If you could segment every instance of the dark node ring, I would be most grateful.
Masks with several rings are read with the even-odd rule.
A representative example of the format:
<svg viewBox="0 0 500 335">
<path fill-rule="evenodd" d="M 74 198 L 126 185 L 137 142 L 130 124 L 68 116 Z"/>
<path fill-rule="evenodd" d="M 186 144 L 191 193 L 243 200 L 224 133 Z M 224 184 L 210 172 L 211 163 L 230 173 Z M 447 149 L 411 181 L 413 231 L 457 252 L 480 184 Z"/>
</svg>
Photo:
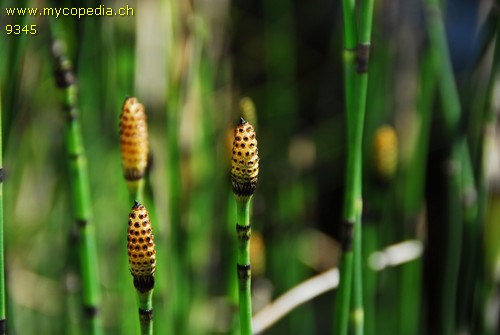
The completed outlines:
<svg viewBox="0 0 500 335">
<path fill-rule="evenodd" d="M 237 238 L 241 240 L 249 240 L 251 236 L 251 225 L 243 226 L 239 224 L 236 224 L 236 228 Z"/>
<path fill-rule="evenodd" d="M 251 268 L 250 264 L 243 265 L 239 264 L 237 264 L 237 274 L 239 279 L 242 280 L 246 280 L 250 278 L 251 276 Z"/>
<path fill-rule="evenodd" d="M 148 322 L 152 320 L 154 315 L 153 309 L 146 310 L 141 308 L 139 308 L 139 313 L 140 321 L 141 323 Z"/>
<path fill-rule="evenodd" d="M 140 293 L 145 293 L 153 289 L 154 287 L 154 276 L 152 275 L 149 275 L 145 276 L 133 276 L 133 280 L 134 286 Z"/>
<path fill-rule="evenodd" d="M 145 172 L 134 168 L 132 169 L 126 169 L 124 173 L 124 176 L 127 181 L 136 181 L 142 179 L 144 176 Z"/>
<path fill-rule="evenodd" d="M 232 189 L 235 195 L 240 196 L 250 196 L 254 194 L 256 188 L 257 180 L 253 181 L 248 181 L 242 182 L 235 177 L 235 176 L 231 175 L 232 185 Z"/>
<path fill-rule="evenodd" d="M 90 317 L 94 317 L 98 315 L 99 313 L 99 308 L 95 306 L 88 306 L 88 305 L 83 307 L 84 313 L 85 316 Z"/>
<path fill-rule="evenodd" d="M 354 222 L 349 220 L 345 220 L 343 224 L 342 239 L 342 251 L 344 252 L 348 252 L 352 250 L 353 233 L 354 227 Z"/>
</svg>

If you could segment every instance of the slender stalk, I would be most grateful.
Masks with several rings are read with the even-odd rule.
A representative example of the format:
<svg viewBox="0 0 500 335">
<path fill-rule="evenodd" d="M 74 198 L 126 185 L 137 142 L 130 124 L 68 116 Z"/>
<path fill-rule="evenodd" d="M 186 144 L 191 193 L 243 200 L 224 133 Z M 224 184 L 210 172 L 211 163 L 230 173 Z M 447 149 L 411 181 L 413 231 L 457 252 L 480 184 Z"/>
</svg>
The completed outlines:
<svg viewBox="0 0 500 335">
<path fill-rule="evenodd" d="M 1 86 L 0 89 L 0 334 L 6 334 L 6 323 L 5 282 L 5 277 L 4 246 L 4 240 L 3 199 L 3 157 L 2 134 L 2 111 Z"/>
<path fill-rule="evenodd" d="M 447 43 L 445 28 L 440 7 L 438 0 L 425 0 L 426 8 L 428 34 L 431 43 L 431 47 L 436 51 L 431 54 L 434 56 L 434 68 L 439 78 L 438 83 L 440 93 L 444 107 L 442 111 L 444 118 L 445 126 L 443 130 L 443 137 L 448 140 L 453 139 L 457 132 L 460 119 L 461 106 L 457 87 L 454 79 L 452 66 Z"/>
<path fill-rule="evenodd" d="M 408 222 L 409 231 L 405 232 L 405 236 L 411 237 L 415 236 L 418 218 L 423 209 L 423 199 L 426 167 L 432 109 L 437 84 L 432 55 L 433 50 L 429 48 L 424 55 L 420 70 L 420 90 L 417 105 L 417 115 L 419 119 L 418 128 L 415 132 L 419 134 L 411 151 L 411 156 L 402 171 L 401 182 L 404 191 L 402 195 L 402 222 Z M 399 333 L 411 335 L 419 334 L 421 302 L 422 259 L 413 262 L 401 267 L 401 281 L 399 298 L 401 320 L 399 324 Z"/>
<path fill-rule="evenodd" d="M 171 316 L 174 326 L 173 326 L 175 334 L 183 334 L 188 326 L 186 321 L 188 317 L 189 305 L 189 284 L 187 281 L 188 272 L 187 243 L 187 232 L 183 225 L 182 214 L 183 209 L 182 184 L 181 156 L 179 144 L 179 134 L 181 99 L 180 85 L 172 84 L 170 92 L 167 116 L 167 154 L 168 158 L 167 165 L 168 201 L 170 230 L 169 239 L 169 258 L 171 282 L 175 289 L 171 291 Z"/>
<path fill-rule="evenodd" d="M 145 182 L 144 177 L 140 179 L 135 181 L 127 181 L 127 185 L 129 196 L 130 203 L 136 200 L 139 201 L 143 201 L 144 199 L 144 194 Z"/>
<path fill-rule="evenodd" d="M 65 135 L 65 140 L 72 187 L 72 198 L 75 221 L 78 233 L 78 249 L 80 265 L 80 272 L 82 283 L 83 309 L 88 330 L 90 334 L 102 334 L 102 325 L 100 311 L 100 302 L 101 298 L 98 273 L 96 245 L 94 227 L 92 220 L 91 197 L 88 176 L 86 155 L 85 155 L 77 102 L 77 89 L 70 61 L 62 53 L 59 45 L 55 44 L 53 48 L 55 63 L 55 80 L 58 87 L 63 92 L 63 109 L 67 114 L 67 119 Z"/>
<path fill-rule="evenodd" d="M 250 212 L 251 200 L 254 193 L 258 177 L 259 167 L 259 162 L 256 135 L 254 129 L 248 122 L 241 118 L 239 125 L 235 128 L 232 155 L 232 166 L 231 175 L 233 192 L 236 196 L 237 210 L 237 222 L 236 226 L 237 244 L 237 271 L 239 287 L 239 300 L 240 322 L 241 335 L 249 335 L 253 334 L 252 329 L 251 284 L 250 249 L 251 226 L 250 223 Z"/>
<path fill-rule="evenodd" d="M 357 182 L 356 197 L 361 203 L 362 195 L 362 174 L 361 170 L 362 158 L 362 141 L 364 122 L 364 117 L 366 109 L 366 102 L 368 87 L 368 67 L 370 51 L 374 0 L 365 0 L 361 2 L 359 39 L 356 52 L 356 61 L 358 78 L 357 95 L 355 103 L 355 112 L 359 118 L 355 124 L 356 129 L 352 128 L 355 138 L 355 145 L 354 149 L 359 157 L 359 167 L 356 167 L 357 177 L 360 180 Z M 355 334 L 360 335 L 364 334 L 364 318 L 362 276 L 362 228 L 361 224 L 362 208 L 357 209 L 356 218 L 356 224 L 354 238 L 354 289 L 353 293 L 354 303 L 352 315 L 355 330 Z"/>
<path fill-rule="evenodd" d="M 342 254 L 339 268 L 340 278 L 334 313 L 334 323 L 333 334 L 340 335 L 346 335 L 348 330 L 349 312 L 351 295 L 353 264 L 352 242 L 353 232 L 356 216 L 356 200 L 358 200 L 355 193 L 361 187 L 356 185 L 360 182 L 361 175 L 355 172 L 356 166 L 361 170 L 361 161 L 360 152 L 356 153 L 353 134 L 354 116 L 354 101 L 355 81 L 356 77 L 354 60 L 355 60 L 356 37 L 355 24 L 355 2 L 352 0 L 343 0 L 342 4 L 344 35 L 343 36 L 344 52 L 343 56 L 344 68 L 344 79 L 345 99 L 347 122 L 347 152 L 346 181 L 343 213 L 342 244 Z"/>
<path fill-rule="evenodd" d="M 237 199 L 237 237 L 238 241 L 237 252 L 237 268 L 239 288 L 239 308 L 241 335 L 252 335 L 252 326 L 251 322 L 252 318 L 251 291 L 250 247 L 251 226 L 250 225 L 250 211 L 251 197 L 249 198 Z"/>
<path fill-rule="evenodd" d="M 343 215 L 344 225 L 342 247 L 342 257 L 340 267 L 340 282 L 338 300 L 336 305 L 334 333 L 342 335 L 347 334 L 348 324 L 348 313 L 350 306 L 350 288 L 354 271 L 354 295 L 353 318 L 356 334 L 364 334 L 364 315 L 362 297 L 362 248 L 361 227 L 362 199 L 362 141 L 368 82 L 368 68 L 370 45 L 373 10 L 373 0 L 366 0 L 361 3 L 360 28 L 359 40 L 356 47 L 356 33 L 353 1 L 343 0 L 344 33 L 344 61 L 348 139 L 347 150 L 348 154 L 346 184 Z M 354 65 L 356 65 L 357 76 Z"/>
<path fill-rule="evenodd" d="M 144 293 L 138 292 L 138 301 L 139 307 L 138 309 L 140 324 L 141 335 L 153 335 L 153 309 L 152 300 L 153 290 L 150 290 Z"/>
</svg>

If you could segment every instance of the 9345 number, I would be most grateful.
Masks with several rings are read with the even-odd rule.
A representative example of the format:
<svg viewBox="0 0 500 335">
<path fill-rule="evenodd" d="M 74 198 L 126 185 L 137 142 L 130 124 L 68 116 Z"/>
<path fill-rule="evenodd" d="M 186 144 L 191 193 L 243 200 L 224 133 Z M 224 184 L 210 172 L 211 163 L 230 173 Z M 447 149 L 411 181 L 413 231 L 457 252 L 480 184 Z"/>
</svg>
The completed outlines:
<svg viewBox="0 0 500 335">
<path fill-rule="evenodd" d="M 18 35 L 22 34 L 29 35 L 36 35 L 37 33 L 37 28 L 36 24 L 26 25 L 22 26 L 16 24 L 14 25 L 9 24 L 5 26 L 5 30 L 7 35 L 12 35 L 10 34 Z"/>
</svg>

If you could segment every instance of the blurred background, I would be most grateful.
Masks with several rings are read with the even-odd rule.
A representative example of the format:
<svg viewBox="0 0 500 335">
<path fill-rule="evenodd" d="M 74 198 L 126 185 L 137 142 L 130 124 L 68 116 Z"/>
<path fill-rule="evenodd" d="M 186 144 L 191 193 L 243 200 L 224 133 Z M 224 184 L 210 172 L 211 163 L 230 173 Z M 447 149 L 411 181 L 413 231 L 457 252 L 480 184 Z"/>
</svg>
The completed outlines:
<svg viewBox="0 0 500 335">
<path fill-rule="evenodd" d="M 174 228 L 182 230 L 181 251 L 188 308 L 182 316 L 186 334 L 235 334 L 234 239 L 235 207 L 229 179 L 232 129 L 242 114 L 255 126 L 259 143 L 260 167 L 259 182 L 253 202 L 252 237 L 253 305 L 255 312 L 303 281 L 337 266 L 347 150 L 342 61 L 342 19 L 340 1 L 229 0 L 83 1 L 1 0 L 0 28 L 0 80 L 4 161 L 5 245 L 9 334 L 80 334 L 82 319 L 78 268 L 74 250 L 75 234 L 64 133 L 67 118 L 53 76 L 52 43 L 59 39 L 74 67 L 79 89 L 78 104 L 87 159 L 98 253 L 103 323 L 106 334 L 135 334 L 138 330 L 135 296 L 126 258 L 127 217 L 131 207 L 121 166 L 118 123 L 124 97 L 135 96 L 146 106 L 150 136 L 151 156 L 145 204 L 151 212 L 158 250 L 155 298 L 155 327 L 159 334 L 170 333 L 172 284 L 169 273 L 169 242 Z M 448 119 L 440 86 L 441 76 L 427 34 L 428 17 L 433 14 L 423 1 L 379 0 L 375 6 L 363 155 L 363 261 L 366 334 L 443 334 L 437 329 L 448 329 L 447 334 L 494 334 L 500 330 L 500 186 L 498 120 L 499 101 L 498 56 L 494 52 L 499 26 L 498 6 L 491 1 L 450 0 L 442 4 L 448 44 L 461 105 L 457 135 L 463 141 L 466 154 L 451 155 L 455 141 L 447 132 Z M 336 291 L 331 290 L 298 307 L 262 333 L 266 334 L 331 334 Z M 101 5 L 114 8 L 131 6 L 135 15 L 120 17 L 89 16 L 83 17 L 7 16 L 5 7 L 97 7 Z M 37 35 L 6 35 L 8 24 L 37 24 Z M 387 248 L 408 241 L 411 248 L 390 253 Z M 458 184 L 450 186 L 449 176 L 457 176 Z"/>
</svg>

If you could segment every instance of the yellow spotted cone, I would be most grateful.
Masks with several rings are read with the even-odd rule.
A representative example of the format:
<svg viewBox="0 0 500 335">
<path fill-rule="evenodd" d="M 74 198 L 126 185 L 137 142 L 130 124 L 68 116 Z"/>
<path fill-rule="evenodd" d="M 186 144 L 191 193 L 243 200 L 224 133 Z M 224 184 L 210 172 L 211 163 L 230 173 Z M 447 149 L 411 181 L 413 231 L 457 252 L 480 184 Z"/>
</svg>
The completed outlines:
<svg viewBox="0 0 500 335">
<path fill-rule="evenodd" d="M 128 251 L 130 271 L 134 280 L 134 285 L 139 292 L 144 293 L 154 288 L 154 275 L 156 268 L 156 256 L 154 238 L 152 232 L 152 228 L 147 209 L 136 200 L 129 216 L 128 231 Z"/>
<path fill-rule="evenodd" d="M 259 168 L 259 162 L 256 135 L 254 128 L 245 120 L 241 118 L 239 123 L 234 131 L 234 137 L 232 151 L 232 164 L 231 175 L 233 192 L 239 197 L 248 197 L 254 194 L 258 178 Z"/>
<path fill-rule="evenodd" d="M 385 125 L 378 128 L 374 136 L 373 146 L 374 152 L 374 165 L 377 175 L 380 179 L 388 181 L 395 175 L 398 163 L 398 140 L 396 132 L 394 128 L 388 125 Z"/>
<path fill-rule="evenodd" d="M 135 181 L 140 179 L 144 176 L 148 163 L 149 145 L 148 138 L 147 119 L 144 106 L 134 97 L 130 97 L 125 100 L 122 109 L 122 113 L 120 117 L 120 132 L 122 159 L 125 179 L 128 181 Z"/>
</svg>

